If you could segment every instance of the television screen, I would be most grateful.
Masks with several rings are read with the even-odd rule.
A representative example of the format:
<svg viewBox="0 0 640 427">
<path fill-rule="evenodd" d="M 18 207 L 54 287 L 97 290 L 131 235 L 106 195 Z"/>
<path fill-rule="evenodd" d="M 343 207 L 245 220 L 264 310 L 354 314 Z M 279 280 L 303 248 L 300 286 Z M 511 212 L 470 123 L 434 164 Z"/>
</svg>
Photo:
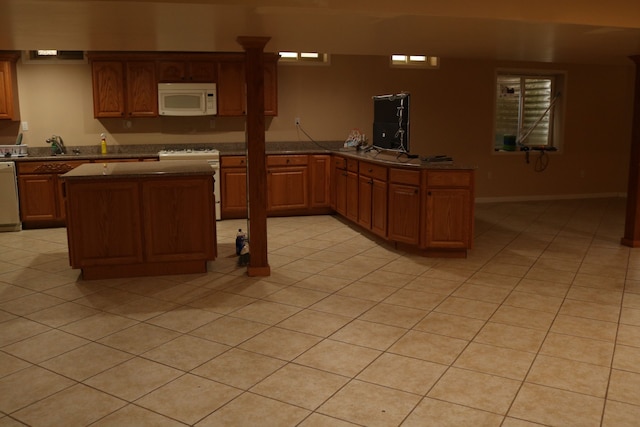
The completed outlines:
<svg viewBox="0 0 640 427">
<path fill-rule="evenodd" d="M 374 96 L 374 112 L 373 135 L 372 145 L 381 149 L 391 150 L 403 152 L 409 152 L 409 105 L 410 95 L 406 93 L 399 94 Z"/>
</svg>

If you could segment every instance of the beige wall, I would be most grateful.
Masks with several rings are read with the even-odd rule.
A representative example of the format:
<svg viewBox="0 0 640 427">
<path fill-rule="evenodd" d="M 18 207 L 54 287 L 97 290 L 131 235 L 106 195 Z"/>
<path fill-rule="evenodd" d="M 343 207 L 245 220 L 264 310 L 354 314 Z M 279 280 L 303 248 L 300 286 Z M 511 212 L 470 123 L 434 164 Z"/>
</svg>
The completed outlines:
<svg viewBox="0 0 640 427">
<path fill-rule="evenodd" d="M 267 120 L 267 141 L 308 141 L 307 137 L 294 127 L 294 117 L 300 117 L 303 129 L 317 141 L 344 140 L 354 127 L 370 134 L 373 111 L 371 96 L 404 91 L 411 93 L 411 152 L 422 155 L 447 154 L 453 156 L 457 162 L 477 167 L 477 196 L 484 199 L 502 198 L 506 199 L 585 196 L 618 194 L 626 191 L 633 97 L 633 66 L 550 65 L 545 67 L 567 72 L 566 86 L 563 93 L 566 104 L 564 143 L 561 152 L 549 154 L 549 166 L 542 172 L 534 171 L 536 154 L 532 154 L 530 165 L 525 163 L 524 153 L 497 154 L 492 151 L 493 81 L 496 67 L 537 68 L 540 64 L 510 64 L 488 61 L 443 59 L 438 70 L 391 69 L 385 56 L 333 56 L 330 66 L 279 65 L 279 116 Z M 126 120 L 93 118 L 90 69 L 88 65 L 43 65 L 18 63 L 18 73 L 21 119 L 29 123 L 29 130 L 24 133 L 24 143 L 34 147 L 46 146 L 45 139 L 52 134 L 61 135 L 68 146 L 98 146 L 100 132 L 107 132 L 109 145 L 214 143 L 244 141 L 244 120 L 240 118 L 184 118 L 168 117 L 145 119 Z M 0 127 L 0 144 L 12 143 L 19 130 L 19 123 L 1 122 Z"/>
</svg>

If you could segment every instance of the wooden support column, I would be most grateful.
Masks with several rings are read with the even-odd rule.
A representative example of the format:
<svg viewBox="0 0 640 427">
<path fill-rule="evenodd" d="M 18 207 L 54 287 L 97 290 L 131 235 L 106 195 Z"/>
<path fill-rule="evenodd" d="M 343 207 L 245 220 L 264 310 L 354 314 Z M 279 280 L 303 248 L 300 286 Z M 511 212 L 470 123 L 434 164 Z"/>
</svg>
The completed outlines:
<svg viewBox="0 0 640 427">
<path fill-rule="evenodd" d="M 627 197 L 626 217 L 624 235 L 620 242 L 624 245 L 632 247 L 640 247 L 640 55 L 630 57 L 635 62 L 636 68 L 634 99 L 633 124 L 631 140 L 630 160 Z"/>
<path fill-rule="evenodd" d="M 267 181 L 265 135 L 264 98 L 264 48 L 270 39 L 269 37 L 238 37 L 237 41 L 245 49 L 245 62 L 247 101 L 246 130 L 247 150 L 248 206 L 250 241 L 250 259 L 247 271 L 248 276 L 270 276 L 270 270 L 267 254 Z"/>
</svg>

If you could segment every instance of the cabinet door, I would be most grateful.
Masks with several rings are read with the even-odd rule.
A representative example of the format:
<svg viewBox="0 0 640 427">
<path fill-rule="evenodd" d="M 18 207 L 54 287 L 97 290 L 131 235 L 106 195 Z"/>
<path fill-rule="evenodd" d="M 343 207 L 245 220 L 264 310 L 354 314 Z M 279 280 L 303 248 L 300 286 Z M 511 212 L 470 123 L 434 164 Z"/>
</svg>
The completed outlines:
<svg viewBox="0 0 640 427">
<path fill-rule="evenodd" d="M 20 209 L 21 219 L 23 222 L 36 221 L 54 221 L 59 219 L 59 212 L 57 206 L 57 197 L 56 174 L 35 174 L 33 175 L 21 175 L 18 177 Z"/>
<path fill-rule="evenodd" d="M 430 248 L 466 248 L 470 247 L 471 232 L 470 203 L 471 198 L 469 189 L 428 189 L 426 197 L 426 215 L 425 245 Z"/>
<path fill-rule="evenodd" d="M 195 82 L 212 83 L 216 82 L 217 70 L 217 63 L 213 61 L 193 61 L 189 63 L 189 73 L 188 77 L 189 81 Z"/>
<path fill-rule="evenodd" d="M 331 181 L 330 177 L 331 165 L 331 155 L 309 155 L 310 167 L 310 208 L 325 207 L 329 207 L 331 203 L 330 199 L 331 195 Z"/>
<path fill-rule="evenodd" d="M 131 117 L 158 117 L 157 84 L 155 70 L 155 63 L 152 61 L 129 61 L 126 63 L 127 75 L 126 85 L 127 89 L 127 114 Z"/>
<path fill-rule="evenodd" d="M 68 206 L 67 229 L 70 248 L 75 248 L 70 253 L 71 266 L 75 268 L 102 265 L 123 265 L 143 262 L 140 192 L 138 182 L 93 182 L 83 182 L 67 183 Z"/>
<path fill-rule="evenodd" d="M 218 99 L 218 116 L 241 116 L 246 113 L 245 74 L 244 60 L 225 60 L 218 63 L 217 91 Z"/>
<path fill-rule="evenodd" d="M 358 223 L 368 229 L 383 237 L 386 237 L 387 225 L 387 183 L 383 181 L 364 176 L 359 176 L 358 199 Z"/>
<path fill-rule="evenodd" d="M 278 112 L 278 95 L 277 72 L 277 58 L 270 60 L 265 60 L 264 67 L 264 110 L 265 116 L 277 116 Z"/>
<path fill-rule="evenodd" d="M 387 184 L 386 182 L 374 179 L 372 185 L 371 216 L 371 230 L 378 235 L 385 238 L 387 234 Z"/>
<path fill-rule="evenodd" d="M 334 184 L 334 194 L 335 200 L 333 208 L 335 209 L 337 213 L 343 216 L 346 216 L 347 208 L 347 174 L 346 170 L 335 167 L 333 176 Z"/>
<path fill-rule="evenodd" d="M 200 177 L 191 179 L 151 180 L 142 183 L 142 201 L 144 222 L 145 260 L 149 262 L 161 262 L 211 259 L 215 258 L 215 218 L 213 198 L 213 180 Z"/>
<path fill-rule="evenodd" d="M 346 178 L 346 217 L 352 221 L 357 222 L 358 218 L 358 194 L 359 186 L 358 173 L 348 171 Z"/>
<path fill-rule="evenodd" d="M 389 183 L 389 223 L 388 236 L 390 240 L 416 245 L 419 243 L 420 229 L 420 190 L 418 186 L 402 184 Z"/>
<path fill-rule="evenodd" d="M 308 166 L 297 166 L 295 167 L 273 167 L 268 170 L 267 179 L 268 194 L 267 207 L 267 212 L 277 212 L 293 210 L 305 210 L 309 208 L 308 193 Z"/>
<path fill-rule="evenodd" d="M 174 82 L 184 82 L 187 77 L 186 62 L 177 60 L 175 61 L 163 61 L 158 62 L 158 78 L 159 82 L 173 83 Z"/>
<path fill-rule="evenodd" d="M 19 120 L 18 98 L 16 69 L 14 61 L 0 61 L 0 119 Z"/>
<path fill-rule="evenodd" d="M 221 215 L 222 219 L 239 218 L 247 218 L 247 177 L 245 168 L 228 168 L 222 167 L 220 171 L 221 187 Z"/>
<path fill-rule="evenodd" d="M 124 88 L 124 63 L 121 61 L 93 61 L 91 65 L 92 69 L 93 89 L 94 117 L 99 118 L 123 117 L 125 113 Z"/>
<path fill-rule="evenodd" d="M 365 176 L 359 176 L 358 185 L 358 215 L 357 222 L 367 229 L 371 229 L 372 213 L 372 193 L 373 179 Z"/>
</svg>

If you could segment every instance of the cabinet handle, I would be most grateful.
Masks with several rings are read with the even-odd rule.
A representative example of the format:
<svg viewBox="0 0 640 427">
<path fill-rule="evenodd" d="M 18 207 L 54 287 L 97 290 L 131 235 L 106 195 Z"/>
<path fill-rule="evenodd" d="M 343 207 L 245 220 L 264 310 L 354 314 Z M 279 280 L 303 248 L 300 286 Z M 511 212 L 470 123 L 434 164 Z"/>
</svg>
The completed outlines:
<svg viewBox="0 0 640 427">
<path fill-rule="evenodd" d="M 427 194 L 429 196 L 433 195 L 432 194 L 430 190 Z"/>
<path fill-rule="evenodd" d="M 369 168 L 371 169 L 368 169 L 368 172 L 371 173 L 373 172 L 373 169 Z"/>
</svg>

